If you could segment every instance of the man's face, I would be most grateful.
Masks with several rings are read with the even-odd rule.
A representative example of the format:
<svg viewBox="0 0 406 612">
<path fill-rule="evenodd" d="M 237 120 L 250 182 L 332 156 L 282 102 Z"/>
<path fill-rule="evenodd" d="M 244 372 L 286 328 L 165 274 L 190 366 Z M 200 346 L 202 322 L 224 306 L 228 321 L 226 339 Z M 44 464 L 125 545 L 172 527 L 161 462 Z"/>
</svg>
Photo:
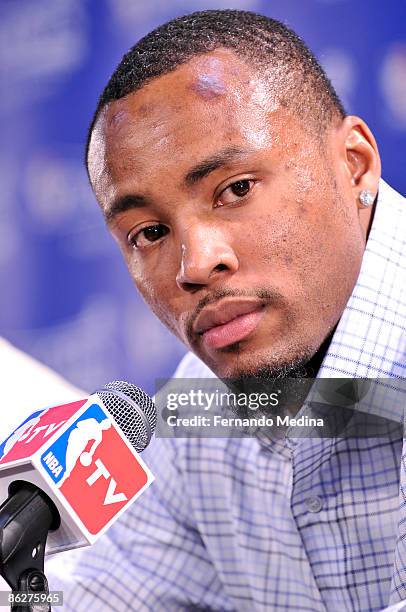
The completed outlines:
<svg viewBox="0 0 406 612">
<path fill-rule="evenodd" d="M 90 178 L 111 230 L 120 246 L 132 278 L 151 309 L 165 325 L 220 377 L 253 375 L 266 369 L 275 370 L 305 361 L 313 355 L 336 324 L 355 285 L 365 245 L 347 169 L 343 161 L 338 126 L 330 128 L 322 145 L 318 133 L 309 125 L 307 130 L 282 101 L 277 86 L 272 86 L 231 52 L 220 50 L 197 57 L 168 74 L 151 81 L 140 90 L 107 106 L 94 129 L 89 156 Z"/>
</svg>

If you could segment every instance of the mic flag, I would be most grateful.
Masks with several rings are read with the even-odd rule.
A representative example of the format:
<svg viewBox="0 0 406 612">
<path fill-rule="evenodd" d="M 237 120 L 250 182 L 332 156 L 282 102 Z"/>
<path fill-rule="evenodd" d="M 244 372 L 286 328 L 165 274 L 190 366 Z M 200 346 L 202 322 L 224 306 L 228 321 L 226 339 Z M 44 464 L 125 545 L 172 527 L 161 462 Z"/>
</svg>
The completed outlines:
<svg viewBox="0 0 406 612">
<path fill-rule="evenodd" d="M 47 553 L 93 544 L 125 510 L 154 481 L 151 472 L 129 442 L 104 405 L 98 394 L 94 394 L 87 399 L 34 412 L 0 445 L 0 499 L 5 499 L 9 493 L 9 486 L 17 481 L 31 482 L 45 492 L 55 504 L 60 514 L 61 524 L 58 530 L 48 533 Z"/>
</svg>

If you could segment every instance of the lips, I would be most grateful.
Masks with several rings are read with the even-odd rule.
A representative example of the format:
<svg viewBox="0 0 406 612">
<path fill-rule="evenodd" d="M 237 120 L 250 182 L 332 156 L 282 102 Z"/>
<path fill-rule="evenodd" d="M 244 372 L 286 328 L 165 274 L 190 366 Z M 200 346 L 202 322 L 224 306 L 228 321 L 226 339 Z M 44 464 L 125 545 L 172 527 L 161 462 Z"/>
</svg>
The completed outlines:
<svg viewBox="0 0 406 612">
<path fill-rule="evenodd" d="M 254 331 L 258 325 L 264 313 L 264 303 L 258 300 L 234 300 L 221 301 L 212 307 L 209 307 L 203 310 L 196 320 L 193 329 L 194 333 L 200 336 L 204 344 L 209 348 L 221 348 L 240 341 L 244 339 Z"/>
</svg>

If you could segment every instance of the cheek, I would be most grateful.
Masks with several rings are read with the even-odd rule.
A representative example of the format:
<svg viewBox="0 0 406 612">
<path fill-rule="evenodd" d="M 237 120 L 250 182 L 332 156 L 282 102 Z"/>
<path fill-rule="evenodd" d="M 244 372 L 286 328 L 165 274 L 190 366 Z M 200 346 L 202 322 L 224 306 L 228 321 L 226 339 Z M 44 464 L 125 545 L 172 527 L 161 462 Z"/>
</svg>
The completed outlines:
<svg viewBox="0 0 406 612">
<path fill-rule="evenodd" d="M 347 293 L 349 288 L 355 281 L 362 256 L 362 247 L 356 229 L 341 212 L 341 208 L 338 203 L 330 205 L 329 210 L 322 210 L 316 197 L 312 202 L 303 198 L 296 198 L 281 206 L 270 215 L 264 215 L 251 223 L 250 234 L 251 240 L 246 250 L 248 254 L 246 261 L 247 270 L 255 271 L 255 263 L 263 278 L 276 287 L 287 296 L 316 296 L 320 290 L 333 296 L 342 292 Z"/>
<path fill-rule="evenodd" d="M 135 261 L 127 264 L 130 274 L 138 290 L 145 302 L 160 321 L 174 333 L 177 334 L 177 327 L 176 323 L 178 316 L 176 309 L 176 302 L 174 298 L 174 293 L 176 289 L 176 283 L 174 283 L 174 277 L 167 268 L 158 271 L 156 264 L 152 270 Z"/>
<path fill-rule="evenodd" d="M 307 268 L 309 259 L 313 259 L 315 254 L 314 243 L 316 232 L 307 219 L 303 219 L 303 215 L 300 205 L 295 211 L 277 211 L 269 215 L 264 215 L 251 224 L 250 233 L 251 243 L 247 249 L 249 256 L 247 260 L 249 266 L 255 261 L 265 266 L 269 271 L 271 283 L 277 279 L 271 276 L 277 273 L 279 278 L 286 281 L 287 277 L 283 278 L 284 274 L 298 275 L 302 269 Z"/>
</svg>

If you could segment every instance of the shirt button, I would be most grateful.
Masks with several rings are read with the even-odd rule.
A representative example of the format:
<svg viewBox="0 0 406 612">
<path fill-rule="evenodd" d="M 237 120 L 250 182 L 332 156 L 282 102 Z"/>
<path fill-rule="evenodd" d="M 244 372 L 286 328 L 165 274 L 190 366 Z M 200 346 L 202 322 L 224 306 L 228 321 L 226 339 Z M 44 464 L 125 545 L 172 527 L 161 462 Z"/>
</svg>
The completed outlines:
<svg viewBox="0 0 406 612">
<path fill-rule="evenodd" d="M 322 499 L 318 496 L 313 496 L 308 498 L 305 502 L 307 508 L 309 512 L 315 513 L 319 512 L 322 508 L 323 507 L 323 503 Z"/>
</svg>

